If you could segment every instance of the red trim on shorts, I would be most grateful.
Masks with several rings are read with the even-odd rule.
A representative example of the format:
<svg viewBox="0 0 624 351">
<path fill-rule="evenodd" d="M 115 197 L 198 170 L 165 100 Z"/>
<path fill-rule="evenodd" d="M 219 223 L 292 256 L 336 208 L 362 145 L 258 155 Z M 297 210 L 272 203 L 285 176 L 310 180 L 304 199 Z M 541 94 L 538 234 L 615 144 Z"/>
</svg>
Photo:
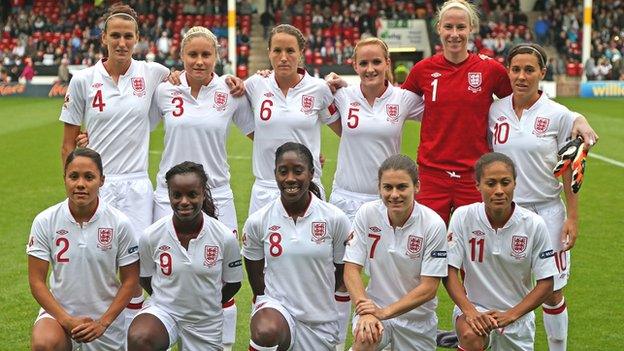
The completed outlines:
<svg viewBox="0 0 624 351">
<path fill-rule="evenodd" d="M 562 313 L 566 308 L 568 306 L 564 303 L 563 305 L 557 308 L 552 309 L 543 307 L 543 312 L 547 314 L 554 315 Z"/>
<path fill-rule="evenodd" d="M 129 303 L 126 307 L 127 309 L 136 310 L 140 310 L 143 306 L 143 300 L 142 302 L 136 303 Z"/>
<path fill-rule="evenodd" d="M 350 298 L 350 296 L 343 296 L 335 295 L 335 300 L 339 302 L 347 302 L 351 301 Z"/>
<path fill-rule="evenodd" d="M 235 301 L 233 297 L 232 299 L 222 304 L 222 308 L 227 308 L 232 306 L 235 305 Z"/>
<path fill-rule="evenodd" d="M 251 346 L 249 346 L 248 351 L 259 351 L 257 350 Z"/>
</svg>

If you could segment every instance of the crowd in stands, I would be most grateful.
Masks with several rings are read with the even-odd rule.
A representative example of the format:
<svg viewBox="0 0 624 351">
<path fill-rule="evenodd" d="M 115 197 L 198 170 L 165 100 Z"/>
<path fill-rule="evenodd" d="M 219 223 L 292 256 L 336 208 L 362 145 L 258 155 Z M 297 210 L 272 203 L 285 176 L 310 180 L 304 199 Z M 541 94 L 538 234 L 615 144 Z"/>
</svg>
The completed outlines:
<svg viewBox="0 0 624 351">
<path fill-rule="evenodd" d="M 11 7 L 0 12 L 0 64 L 6 68 L 18 66 L 22 67 L 28 61 L 35 65 L 59 65 L 63 62 L 74 65 L 92 65 L 103 56 L 101 37 L 106 2 L 101 6 L 94 6 L 93 1 L 79 0 L 11 0 Z M 134 8 L 139 16 L 140 40 L 137 44 L 134 58 L 142 60 L 155 61 L 170 67 L 181 67 L 182 63 L 179 56 L 179 44 L 184 33 L 194 25 L 202 25 L 211 29 L 219 39 L 219 54 L 222 60 L 220 70 L 229 73 L 233 71 L 228 62 L 227 19 L 227 0 L 187 1 L 128 0 L 127 3 Z M 239 1 L 238 31 L 237 44 L 240 57 L 239 62 L 245 63 L 249 54 L 249 38 L 248 34 L 251 30 L 251 12 L 255 11 L 247 0 Z"/>
<path fill-rule="evenodd" d="M 12 0 L 9 8 L 0 10 L 0 65 L 5 79 L 17 79 L 23 72 L 12 67 L 47 65 L 76 64 L 92 65 L 103 55 L 100 39 L 104 6 L 94 6 L 92 1 L 80 0 Z M 437 36 L 433 34 L 434 12 L 444 0 L 423 0 L 407 1 L 395 0 L 375 1 L 367 0 L 339 1 L 267 0 L 266 11 L 259 16 L 266 38 L 272 25 L 288 22 L 299 28 L 307 37 L 308 47 L 305 53 L 306 64 L 311 66 L 351 64 L 354 46 L 360 38 L 377 35 L 383 19 L 396 20 L 423 19 L 427 21 L 434 52 L 442 49 Z M 533 41 L 556 48 L 559 57 L 553 57 L 548 63 L 550 70 L 548 79 L 557 74 L 580 75 L 583 71 L 581 60 L 582 18 L 582 2 L 571 0 L 538 0 L 534 8 L 542 13 L 531 25 L 526 15 L 519 8 L 519 0 L 476 0 L 482 12 L 481 25 L 469 47 L 473 51 L 493 57 L 502 62 L 513 44 Z M 211 29 L 219 38 L 221 62 L 218 72 L 246 74 L 250 48 L 251 16 L 257 9 L 247 0 L 237 0 L 238 21 L 237 40 L 238 67 L 234 68 L 228 63 L 227 20 L 227 0 L 178 0 L 174 1 L 126 0 L 139 13 L 140 41 L 136 47 L 135 58 L 158 62 L 170 67 L 181 67 L 179 44 L 184 33 L 194 25 L 202 25 Z M 624 79 L 624 66 L 622 58 L 624 47 L 624 1 L 595 0 L 593 4 L 592 58 L 584 63 L 587 78 L 597 80 Z"/>
</svg>

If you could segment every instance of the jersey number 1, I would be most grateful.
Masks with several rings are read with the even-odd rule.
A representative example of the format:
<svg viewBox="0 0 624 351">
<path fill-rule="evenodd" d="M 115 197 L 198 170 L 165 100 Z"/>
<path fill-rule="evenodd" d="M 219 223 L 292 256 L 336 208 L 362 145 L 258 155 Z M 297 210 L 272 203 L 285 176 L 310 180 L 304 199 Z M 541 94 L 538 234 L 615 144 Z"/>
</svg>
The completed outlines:
<svg viewBox="0 0 624 351">
<path fill-rule="evenodd" d="M 437 99 L 437 92 L 438 80 L 437 78 L 432 81 L 431 86 L 433 87 L 432 96 L 432 100 L 430 101 L 435 102 Z"/>
<path fill-rule="evenodd" d="M 97 90 L 92 102 L 92 107 L 94 108 L 98 108 L 99 110 L 99 112 L 103 112 L 103 108 L 105 107 L 105 103 L 103 102 L 102 91 L 103 90 Z"/>
</svg>

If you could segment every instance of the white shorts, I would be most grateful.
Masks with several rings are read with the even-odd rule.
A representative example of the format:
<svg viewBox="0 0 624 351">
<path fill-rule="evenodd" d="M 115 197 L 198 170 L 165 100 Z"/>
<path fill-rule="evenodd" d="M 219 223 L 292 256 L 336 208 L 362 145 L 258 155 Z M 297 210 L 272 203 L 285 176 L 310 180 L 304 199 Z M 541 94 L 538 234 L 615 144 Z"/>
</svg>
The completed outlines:
<svg viewBox="0 0 624 351">
<path fill-rule="evenodd" d="M 222 337 L 222 341 L 224 345 L 229 345 L 234 344 L 236 335 L 237 310 L 238 309 L 232 298 L 232 305 L 223 308 L 223 322 Z"/>
<path fill-rule="evenodd" d="M 216 207 L 218 220 L 224 224 L 234 232 L 238 233 L 237 219 L 233 193 L 228 183 L 226 185 L 219 187 L 210 190 Z M 157 187 L 154 193 L 154 201 L 153 216 L 154 222 L 167 215 L 171 215 L 172 211 L 167 188 L 157 186 Z"/>
<path fill-rule="evenodd" d="M 150 314 L 158 318 L 165 327 L 167 331 L 169 339 L 169 348 L 173 347 L 179 340 L 179 351 L 223 350 L 221 342 L 221 328 L 220 323 L 211 322 L 203 324 L 197 323 L 189 323 L 177 321 L 167 312 L 155 305 L 150 305 L 141 309 L 137 315 L 146 314 Z"/>
<path fill-rule="evenodd" d="M 260 180 L 256 179 L 252 187 L 251 192 L 249 210 L 248 215 L 250 215 L 267 204 L 276 199 L 280 196 L 280 192 L 275 181 L 270 181 Z M 325 191 L 320 179 L 312 179 L 319 187 L 321 194 L 323 200 L 325 200 Z"/>
<path fill-rule="evenodd" d="M 403 318 L 395 318 L 381 321 L 384 327 L 384 329 L 381 340 L 376 349 L 381 351 L 390 345 L 390 350 L 396 351 L 409 350 L 436 350 L 437 317 L 434 313 L 427 320 L 411 320 Z M 352 323 L 352 332 L 354 332 L 359 318 L 358 314 L 353 316 Z"/>
<path fill-rule="evenodd" d="M 133 223 L 137 242 L 141 234 L 148 226 L 152 224 L 153 193 L 152 184 L 148 177 L 147 173 L 141 172 L 128 174 L 118 175 L 106 175 L 104 184 L 100 189 L 99 195 L 111 205 L 125 214 Z"/>
<path fill-rule="evenodd" d="M 123 350 L 125 347 L 126 332 L 124 326 L 124 311 L 122 311 L 115 321 L 109 326 L 104 334 L 95 340 L 89 343 L 79 343 L 73 340 L 72 341 L 72 350 L 91 351 L 116 351 Z M 56 319 L 49 314 L 43 309 L 41 308 L 34 324 L 35 324 L 40 320 L 45 318 Z"/>
<path fill-rule="evenodd" d="M 553 290 L 556 291 L 561 289 L 566 286 L 570 275 L 570 267 L 571 263 L 570 256 L 570 251 L 562 251 L 561 235 L 564 222 L 566 219 L 566 209 L 561 199 L 557 199 L 549 202 L 530 204 L 521 204 L 521 206 L 538 214 L 543 218 L 546 224 L 553 249 L 555 251 L 554 260 L 559 273 L 554 276 L 554 285 Z"/>
<path fill-rule="evenodd" d="M 535 325 L 535 316 L 533 311 L 531 311 L 508 326 L 491 331 L 489 335 L 489 349 L 493 351 L 530 351 L 534 350 Z M 455 324 L 456 320 L 462 313 L 459 307 L 455 306 L 453 312 L 453 316 L 452 320 L 454 329 L 456 330 Z M 476 309 L 480 312 L 486 312 L 488 309 L 475 305 Z"/>
<path fill-rule="evenodd" d="M 329 202 L 342 210 L 348 217 L 351 222 L 353 222 L 356 213 L 360 206 L 367 202 L 374 201 L 379 199 L 379 195 L 375 194 L 375 195 L 353 192 L 340 188 L 334 183 L 330 197 Z"/>
<path fill-rule="evenodd" d="M 257 298 L 250 319 L 258 311 L 265 308 L 271 308 L 276 310 L 284 317 L 289 327 L 291 338 L 291 343 L 288 350 L 299 351 L 299 350 L 330 351 L 334 351 L 335 347 L 338 343 L 338 338 L 339 330 L 338 321 L 315 323 L 302 322 L 293 318 L 292 316 L 280 302 L 263 294 Z"/>
</svg>

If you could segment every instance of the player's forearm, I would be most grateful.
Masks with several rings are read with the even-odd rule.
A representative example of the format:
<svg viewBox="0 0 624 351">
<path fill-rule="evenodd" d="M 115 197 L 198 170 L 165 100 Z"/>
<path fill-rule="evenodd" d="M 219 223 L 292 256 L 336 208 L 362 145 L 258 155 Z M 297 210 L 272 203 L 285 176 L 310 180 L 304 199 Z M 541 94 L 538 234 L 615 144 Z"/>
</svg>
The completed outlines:
<svg viewBox="0 0 624 351">
<path fill-rule="evenodd" d="M 362 266 L 353 263 L 345 262 L 344 269 L 344 275 L 343 273 L 344 283 L 349 293 L 352 301 L 356 304 L 364 299 L 368 298 L 366 294 L 361 275 Z"/>
<path fill-rule="evenodd" d="M 64 125 L 63 137 L 61 151 L 61 156 L 62 166 L 64 167 L 67 157 L 76 147 L 76 139 L 80 132 L 80 126 L 73 125 L 66 123 Z"/>
<path fill-rule="evenodd" d="M 440 277 L 432 277 L 422 276 L 420 284 L 397 301 L 384 308 L 384 319 L 390 319 L 399 316 L 416 308 L 424 303 L 433 299 L 436 295 L 440 280 Z"/>
<path fill-rule="evenodd" d="M 235 282 L 231 283 L 224 283 L 224 285 L 222 289 L 222 299 L 221 304 L 225 303 L 231 300 L 241 288 L 241 282 Z"/>
<path fill-rule="evenodd" d="M 245 263 L 245 267 L 250 285 L 254 296 L 264 295 L 265 288 L 264 277 L 264 259 L 256 261 L 254 261 L 244 258 Z"/>
<path fill-rule="evenodd" d="M 139 284 L 139 263 L 138 261 L 126 266 L 124 266 L 119 268 L 120 274 L 121 285 L 110 306 L 99 319 L 100 323 L 107 328 L 117 317 L 126 306 L 127 306 L 131 299 L 136 286 Z"/>
<path fill-rule="evenodd" d="M 572 180 L 572 168 L 570 167 L 562 174 L 563 181 L 564 193 L 566 201 L 566 210 L 567 218 L 575 220 L 578 220 L 578 193 L 574 193 L 571 188 Z"/>
<path fill-rule="evenodd" d="M 468 311 L 476 310 L 474 306 L 468 299 L 464 288 L 459 278 L 459 272 L 457 268 L 448 265 L 448 276 L 443 279 L 443 283 L 446 289 L 449 296 L 462 312 L 465 313 Z"/>
<path fill-rule="evenodd" d="M 535 286 L 525 297 L 522 301 L 507 312 L 515 317 L 514 321 L 540 306 L 553 291 L 553 277 L 549 277 L 549 278 L 538 280 Z"/>
<path fill-rule="evenodd" d="M 71 317 L 63 308 L 48 289 L 44 281 L 39 281 L 35 282 L 31 279 L 29 279 L 30 286 L 31 292 L 34 298 L 38 303 L 44 310 L 58 321 L 62 325 L 64 325 L 64 321 Z"/>
</svg>

